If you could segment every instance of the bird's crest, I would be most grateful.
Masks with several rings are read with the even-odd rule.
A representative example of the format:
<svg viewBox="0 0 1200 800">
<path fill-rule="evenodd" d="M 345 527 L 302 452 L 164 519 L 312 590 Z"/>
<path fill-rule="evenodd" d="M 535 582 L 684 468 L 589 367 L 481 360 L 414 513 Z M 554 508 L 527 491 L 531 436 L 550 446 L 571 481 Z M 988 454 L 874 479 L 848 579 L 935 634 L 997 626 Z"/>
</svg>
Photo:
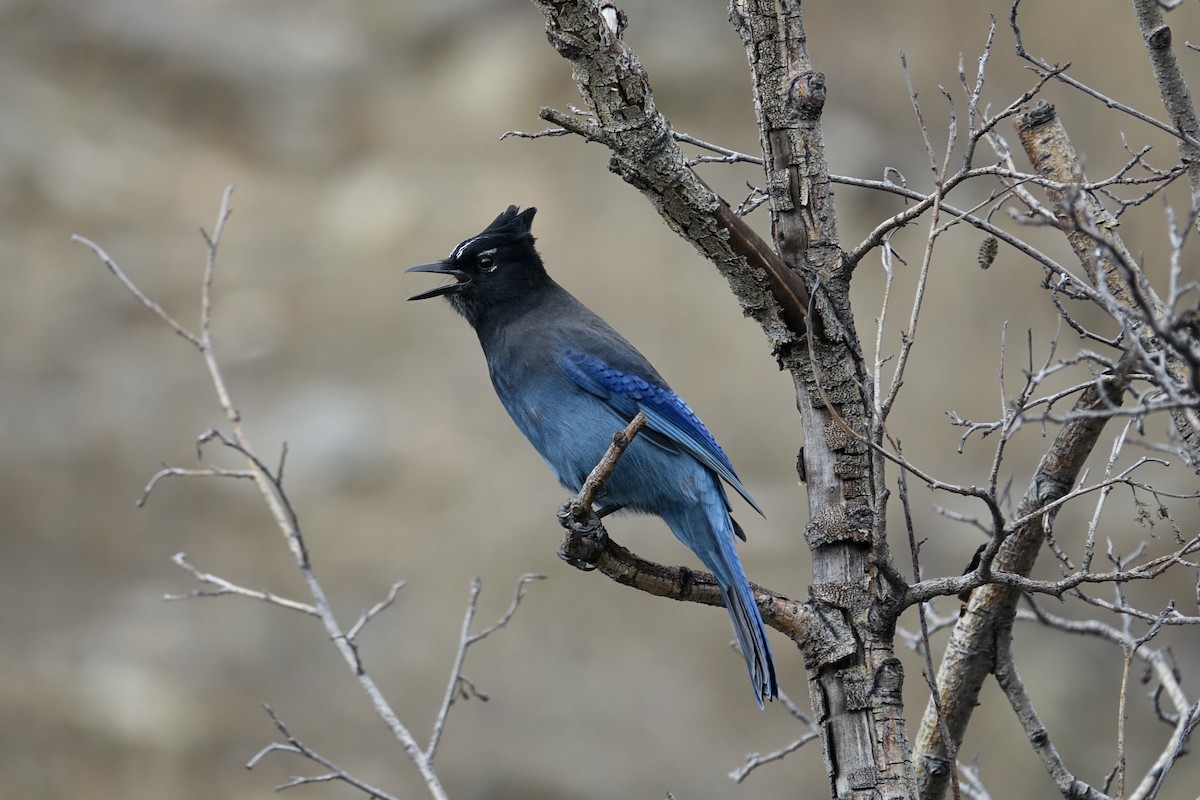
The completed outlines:
<svg viewBox="0 0 1200 800">
<path fill-rule="evenodd" d="M 449 260 L 453 263 L 474 244 L 484 241 L 498 245 L 512 244 L 524 240 L 531 243 L 535 240 L 531 233 L 531 224 L 537 208 L 531 207 L 519 212 L 517 205 L 511 205 L 495 219 L 492 223 L 479 234 L 460 243 L 450 255 Z"/>
<path fill-rule="evenodd" d="M 537 209 L 533 207 L 528 208 L 520 213 L 517 205 L 511 205 L 505 210 L 480 234 L 509 234 L 517 236 L 530 233 L 533 218 Z"/>
</svg>

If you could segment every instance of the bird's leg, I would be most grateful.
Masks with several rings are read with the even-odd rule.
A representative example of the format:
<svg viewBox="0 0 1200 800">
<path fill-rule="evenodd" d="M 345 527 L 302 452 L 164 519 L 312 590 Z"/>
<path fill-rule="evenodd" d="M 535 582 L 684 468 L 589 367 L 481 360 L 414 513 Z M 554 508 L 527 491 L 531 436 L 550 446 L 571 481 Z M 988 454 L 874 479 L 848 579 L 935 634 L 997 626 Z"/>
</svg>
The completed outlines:
<svg viewBox="0 0 1200 800">
<path fill-rule="evenodd" d="M 608 542 L 607 534 L 597 514 L 590 507 L 578 505 L 573 498 L 563 503 L 557 513 L 560 525 L 567 531 L 557 552 L 559 557 L 572 566 L 585 571 L 595 570 L 595 562 L 606 549 Z M 617 508 L 609 507 L 608 511 L 602 509 L 602 513 L 610 513 Z"/>
</svg>

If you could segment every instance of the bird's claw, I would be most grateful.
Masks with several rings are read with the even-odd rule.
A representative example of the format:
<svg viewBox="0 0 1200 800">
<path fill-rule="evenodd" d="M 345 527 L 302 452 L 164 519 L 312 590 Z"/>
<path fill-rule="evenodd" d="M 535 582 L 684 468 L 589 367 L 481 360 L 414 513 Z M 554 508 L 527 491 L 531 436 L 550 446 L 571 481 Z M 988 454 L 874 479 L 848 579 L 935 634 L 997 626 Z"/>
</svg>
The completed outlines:
<svg viewBox="0 0 1200 800">
<path fill-rule="evenodd" d="M 556 513 L 560 524 L 567 532 L 556 554 L 564 561 L 579 570 L 590 571 L 596 569 L 595 562 L 606 549 L 608 542 L 607 533 L 594 512 L 589 508 L 580 508 L 574 504 L 574 500 L 567 500 Z"/>
<path fill-rule="evenodd" d="M 557 515 L 560 525 L 567 530 L 580 536 L 589 536 L 602 527 L 598 517 L 590 508 L 577 506 L 573 498 L 563 503 L 557 511 Z"/>
<path fill-rule="evenodd" d="M 580 559 L 568 554 L 569 546 L 565 542 L 557 551 L 558 557 L 571 566 L 582 571 L 594 571 L 597 567 L 588 561 Z"/>
</svg>

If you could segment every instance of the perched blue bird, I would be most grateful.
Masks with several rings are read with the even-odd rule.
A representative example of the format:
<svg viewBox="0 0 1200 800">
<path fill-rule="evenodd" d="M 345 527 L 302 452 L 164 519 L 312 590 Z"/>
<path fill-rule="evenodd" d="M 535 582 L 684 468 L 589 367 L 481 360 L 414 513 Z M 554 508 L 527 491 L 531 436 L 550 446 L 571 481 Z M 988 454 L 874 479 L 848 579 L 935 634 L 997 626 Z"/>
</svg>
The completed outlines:
<svg viewBox="0 0 1200 800">
<path fill-rule="evenodd" d="M 498 399 L 565 488 L 576 493 L 618 432 L 640 411 L 648 423 L 625 452 L 604 487 L 601 513 L 622 508 L 659 516 L 716 577 L 748 668 L 758 706 L 777 695 L 776 675 L 762 619 L 734 546 L 734 536 L 746 538 L 732 518 L 722 478 L 760 512 L 721 448 L 697 416 L 630 343 L 549 277 L 534 246 L 531 225 L 536 209 L 511 206 L 478 235 L 461 242 L 444 261 L 412 267 L 408 271 L 451 275 L 455 281 L 409 299 L 444 296 L 477 332 Z"/>
</svg>

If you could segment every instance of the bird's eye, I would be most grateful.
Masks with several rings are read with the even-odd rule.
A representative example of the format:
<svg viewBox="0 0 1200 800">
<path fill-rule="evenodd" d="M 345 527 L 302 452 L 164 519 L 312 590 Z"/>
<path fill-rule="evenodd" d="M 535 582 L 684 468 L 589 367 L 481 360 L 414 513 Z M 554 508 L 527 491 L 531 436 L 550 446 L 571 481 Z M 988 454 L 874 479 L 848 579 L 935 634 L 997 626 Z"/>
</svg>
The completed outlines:
<svg viewBox="0 0 1200 800">
<path fill-rule="evenodd" d="M 496 270 L 497 266 L 492 256 L 488 255 L 481 255 L 477 260 L 477 264 L 482 271 L 490 273 Z"/>
</svg>

